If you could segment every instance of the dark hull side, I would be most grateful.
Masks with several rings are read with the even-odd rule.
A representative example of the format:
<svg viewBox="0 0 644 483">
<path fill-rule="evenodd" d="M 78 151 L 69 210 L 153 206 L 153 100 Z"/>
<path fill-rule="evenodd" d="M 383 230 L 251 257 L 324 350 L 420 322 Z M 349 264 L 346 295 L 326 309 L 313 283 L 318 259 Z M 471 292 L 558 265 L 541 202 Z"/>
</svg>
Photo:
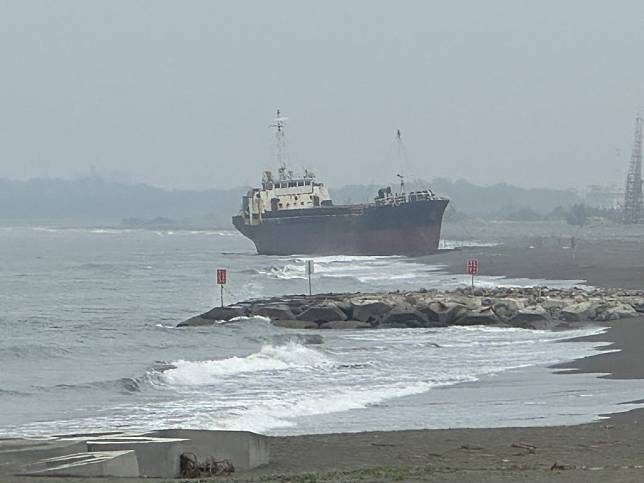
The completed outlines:
<svg viewBox="0 0 644 483">
<path fill-rule="evenodd" d="M 253 241 L 259 254 L 272 255 L 312 254 L 323 255 L 396 255 L 417 256 L 435 252 L 438 248 L 442 219 L 448 200 L 426 200 L 394 206 L 363 205 L 327 207 L 312 209 L 283 211 L 264 217 L 260 223 L 252 225 L 246 224 L 240 216 L 233 217 L 233 223 L 240 232 Z"/>
</svg>

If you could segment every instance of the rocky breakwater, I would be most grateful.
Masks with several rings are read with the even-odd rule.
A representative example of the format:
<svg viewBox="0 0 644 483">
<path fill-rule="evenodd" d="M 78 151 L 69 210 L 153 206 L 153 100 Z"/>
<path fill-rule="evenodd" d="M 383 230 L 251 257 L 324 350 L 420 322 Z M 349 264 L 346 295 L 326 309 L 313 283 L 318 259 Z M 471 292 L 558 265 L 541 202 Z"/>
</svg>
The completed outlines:
<svg viewBox="0 0 644 483">
<path fill-rule="evenodd" d="M 422 290 L 410 292 L 324 294 L 309 296 L 302 295 L 250 300 L 223 307 L 218 307 L 181 323 L 179 327 L 212 325 L 219 322 L 259 316 L 267 318 L 276 326 L 297 329 L 353 329 L 443 327 L 451 325 L 491 325 L 541 329 L 565 329 L 579 323 L 615 320 L 644 314 L 644 291 L 612 289 L 583 290 L 579 288 L 555 289 L 543 288 L 523 288 L 459 289 L 451 291 Z"/>
</svg>

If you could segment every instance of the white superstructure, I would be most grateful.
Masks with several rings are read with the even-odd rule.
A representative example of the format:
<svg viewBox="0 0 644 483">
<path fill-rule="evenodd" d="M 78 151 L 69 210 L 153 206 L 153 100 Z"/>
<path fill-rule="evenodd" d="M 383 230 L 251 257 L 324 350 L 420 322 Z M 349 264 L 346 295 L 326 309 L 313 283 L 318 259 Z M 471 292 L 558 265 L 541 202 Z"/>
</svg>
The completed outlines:
<svg viewBox="0 0 644 483">
<path fill-rule="evenodd" d="M 247 192 L 242 201 L 242 212 L 251 222 L 259 222 L 267 212 L 275 212 L 285 210 L 305 209 L 333 205 L 327 189 L 323 183 L 316 181 L 314 175 L 306 170 L 304 177 L 299 178 L 293 177 L 292 173 L 287 174 L 281 170 L 279 178 L 275 181 L 271 171 L 265 171 L 261 188 L 255 188 Z"/>
<path fill-rule="evenodd" d="M 262 217 L 268 212 L 274 213 L 278 211 L 313 208 L 332 205 L 332 201 L 324 184 L 315 180 L 315 175 L 306 169 L 302 177 L 295 177 L 293 171 L 287 170 L 286 157 L 285 123 L 288 118 L 282 116 L 278 109 L 277 115 L 270 127 L 275 127 L 275 153 L 279 166 L 278 174 L 275 179 L 272 171 L 264 171 L 261 188 L 255 188 L 247 192 L 242 201 L 242 216 L 252 224 L 261 222 Z"/>
</svg>

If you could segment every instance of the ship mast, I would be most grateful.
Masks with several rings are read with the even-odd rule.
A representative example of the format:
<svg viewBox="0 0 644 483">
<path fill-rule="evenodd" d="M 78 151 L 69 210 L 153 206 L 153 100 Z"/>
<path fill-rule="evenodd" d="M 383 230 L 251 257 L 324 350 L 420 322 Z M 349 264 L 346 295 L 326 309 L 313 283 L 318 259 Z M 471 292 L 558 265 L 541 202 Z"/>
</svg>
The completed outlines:
<svg viewBox="0 0 644 483">
<path fill-rule="evenodd" d="M 403 168 L 405 158 L 406 160 L 407 151 L 402 141 L 401 130 L 397 128 L 396 135 L 397 161 L 399 165 L 400 173 L 397 174 L 397 176 L 400 180 L 400 185 L 401 195 L 404 195 L 405 191 L 405 185 L 404 178 L 405 174 Z"/>
<path fill-rule="evenodd" d="M 277 109 L 275 118 L 270 126 L 275 128 L 275 154 L 279 166 L 278 175 L 280 180 L 284 180 L 292 178 L 292 172 L 287 170 L 287 157 L 285 131 L 285 124 L 288 119 L 287 117 L 282 117 L 279 109 Z"/>
</svg>

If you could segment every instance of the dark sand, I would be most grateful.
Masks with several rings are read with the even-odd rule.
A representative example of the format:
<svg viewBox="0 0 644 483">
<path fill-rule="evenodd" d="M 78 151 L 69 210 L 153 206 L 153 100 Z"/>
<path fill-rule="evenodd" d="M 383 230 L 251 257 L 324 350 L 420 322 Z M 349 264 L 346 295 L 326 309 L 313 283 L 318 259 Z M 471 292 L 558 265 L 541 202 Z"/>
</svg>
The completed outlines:
<svg viewBox="0 0 644 483">
<path fill-rule="evenodd" d="M 640 482 L 644 481 L 644 427 L 644 409 L 614 415 L 595 423 L 573 426 L 517 428 L 464 429 L 399 431 L 281 437 L 271 437 L 271 465 L 229 478 L 218 478 L 217 481 L 290 481 L 297 482 L 352 481 L 384 482 L 395 481 L 471 482 Z M 584 372 L 611 372 L 611 377 L 636 377 L 644 372 L 644 353 L 637 342 L 644 339 L 644 317 L 617 322 L 604 335 L 592 336 L 597 340 L 614 342 L 621 353 L 594 356 L 565 365 Z M 0 481 L 67 483 L 80 481 L 72 478 L 21 478 L 5 475 Z M 148 479 L 120 479 L 104 478 L 96 481 L 107 483 L 152 481 Z"/>
<path fill-rule="evenodd" d="M 579 482 L 644 482 L 644 430 L 639 424 L 644 424 L 644 409 L 614 415 L 598 422 L 584 425 L 532 428 L 464 429 L 358 433 L 271 438 L 271 465 L 246 476 L 239 481 L 267 478 L 296 481 L 470 481 L 474 482 L 517 481 L 542 482 L 554 481 Z M 644 352 L 637 341 L 644 341 L 644 318 L 616 322 L 604 335 L 593 336 L 594 340 L 615 342 L 613 348 L 621 348 L 621 352 L 594 356 L 564 365 L 582 372 L 612 372 L 608 377 L 621 378 L 641 377 L 644 373 Z"/>
<path fill-rule="evenodd" d="M 574 426 L 525 428 L 429 430 L 298 436 L 271 438 L 271 464 L 243 475 L 236 475 L 233 481 L 370 481 L 503 482 L 644 482 L 644 427 L 644 410 L 635 410 L 593 423 Z M 644 277 L 644 249 L 638 238 L 631 241 L 597 240 L 578 240 L 576 250 L 562 248 L 566 241 L 553 238 L 545 240 L 522 237 L 499 247 L 468 249 L 441 253 L 423 260 L 433 264 L 443 264 L 454 273 L 463 273 L 466 258 L 479 257 L 482 274 L 551 279 L 581 279 L 600 287 L 642 288 Z M 610 373 L 609 377 L 630 379 L 644 376 L 644 318 L 615 321 L 605 335 L 593 336 L 595 340 L 612 342 L 621 352 L 594 356 L 560 366 L 583 372 Z M 0 477 L 0 481 L 46 481 L 50 483 L 79 481 L 74 479 L 47 479 Z M 125 480 L 101 479 L 105 483 Z"/>
<path fill-rule="evenodd" d="M 373 481 L 524 482 L 644 482 L 644 431 L 639 422 L 644 425 L 644 409 L 615 414 L 598 422 L 583 425 L 554 427 L 429 430 L 300 436 L 271 438 L 271 464 L 238 480 L 319 481 Z M 474 257 L 480 260 L 481 274 L 550 279 L 579 279 L 597 287 L 644 288 L 644 245 L 637 239 L 629 241 L 575 239 L 575 249 L 563 248 L 570 245 L 570 238 L 537 236 L 510 239 L 500 246 L 454 250 L 421 259 L 431 264 L 443 264 L 451 273 L 464 273 L 466 259 Z M 605 334 L 594 336 L 589 340 L 613 342 L 611 349 L 621 349 L 619 353 L 601 354 L 558 366 L 562 369 L 575 369 L 571 372 L 608 373 L 607 377 L 625 379 L 644 377 L 644 317 L 613 322 Z"/>
<path fill-rule="evenodd" d="M 445 252 L 422 258 L 424 262 L 444 265 L 450 273 L 466 273 L 466 262 L 468 258 L 478 258 L 480 275 L 505 276 L 513 278 L 524 278 L 558 280 L 585 280 L 589 285 L 606 288 L 644 289 L 644 243 L 637 241 L 625 242 L 621 241 L 577 240 L 575 249 L 568 248 L 571 239 L 544 239 L 541 247 L 533 239 L 519 240 L 503 245 L 492 247 L 466 248 Z"/>
</svg>

